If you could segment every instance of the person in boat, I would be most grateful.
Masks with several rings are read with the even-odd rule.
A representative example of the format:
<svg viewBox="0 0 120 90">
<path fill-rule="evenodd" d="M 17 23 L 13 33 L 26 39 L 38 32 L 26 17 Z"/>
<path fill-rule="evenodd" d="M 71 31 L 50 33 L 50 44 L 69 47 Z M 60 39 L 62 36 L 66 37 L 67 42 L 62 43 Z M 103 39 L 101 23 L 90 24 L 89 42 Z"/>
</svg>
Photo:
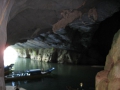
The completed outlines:
<svg viewBox="0 0 120 90">
<path fill-rule="evenodd" d="M 15 90 L 20 90 L 19 87 L 18 83 L 15 88 Z"/>
</svg>

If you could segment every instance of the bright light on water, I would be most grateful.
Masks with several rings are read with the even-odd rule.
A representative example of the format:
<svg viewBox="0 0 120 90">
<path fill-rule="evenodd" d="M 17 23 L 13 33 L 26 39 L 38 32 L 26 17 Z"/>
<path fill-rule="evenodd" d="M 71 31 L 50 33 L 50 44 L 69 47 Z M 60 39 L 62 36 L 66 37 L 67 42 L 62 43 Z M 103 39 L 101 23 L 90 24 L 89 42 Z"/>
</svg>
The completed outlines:
<svg viewBox="0 0 120 90">
<path fill-rule="evenodd" d="M 13 48 L 10 46 L 8 47 L 4 50 L 4 66 L 11 65 L 9 64 L 14 64 L 18 56 L 17 51 Z"/>
</svg>

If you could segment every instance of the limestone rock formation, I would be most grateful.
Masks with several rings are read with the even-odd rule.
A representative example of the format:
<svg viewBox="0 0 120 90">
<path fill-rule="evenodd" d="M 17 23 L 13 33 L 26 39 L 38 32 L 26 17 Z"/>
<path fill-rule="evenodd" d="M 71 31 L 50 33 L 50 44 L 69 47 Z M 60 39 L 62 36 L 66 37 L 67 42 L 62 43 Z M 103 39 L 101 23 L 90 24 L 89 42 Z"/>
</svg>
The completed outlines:
<svg viewBox="0 0 120 90">
<path fill-rule="evenodd" d="M 119 90 L 120 88 L 120 57 L 119 59 L 120 55 L 119 53 L 120 49 L 120 29 L 114 36 L 112 46 L 111 44 L 111 48 L 108 55 L 107 54 L 106 62 L 105 66 L 104 71 L 101 71 L 97 73 L 96 78 L 96 90 Z"/>
<path fill-rule="evenodd" d="M 60 49 L 52 48 L 47 48 L 33 49 L 29 48 L 25 49 L 21 48 L 17 48 L 16 50 L 18 54 L 19 57 L 24 58 L 29 58 L 33 60 L 37 60 L 43 62 L 50 62 L 55 63 L 53 62 L 60 63 L 74 64 L 78 64 L 79 62 L 80 57 L 81 59 L 80 55 L 81 56 L 79 53 L 72 51 Z"/>
<path fill-rule="evenodd" d="M 8 30 L 6 30 L 8 18 L 11 8 L 14 2 L 14 0 L 0 0 L 0 90 L 5 90 L 4 74 L 4 65 L 3 56 L 3 52 L 5 48 L 5 44 L 7 39 L 7 36 L 6 31 Z"/>
<path fill-rule="evenodd" d="M 109 72 L 108 73 L 107 79 L 102 77 L 100 73 L 96 79 L 98 79 L 96 89 L 101 90 L 99 89 L 105 90 L 107 86 L 110 90 L 116 87 L 116 90 L 120 88 L 118 87 L 119 79 L 119 73 L 116 72 L 119 71 L 119 64 L 118 60 L 120 59 L 119 52 L 119 48 L 118 44 L 120 44 L 119 39 L 119 32 L 115 36 L 112 44 L 112 39 L 113 39 L 114 34 L 118 31 L 120 27 L 119 22 L 120 24 L 120 9 L 119 11 L 120 4 L 120 0 L 33 0 L 0 0 L 0 38 L 0 71 L 3 73 L 0 73 L 0 90 L 5 90 L 3 74 L 4 74 L 3 67 L 3 52 L 5 44 L 7 46 L 12 45 L 16 48 L 24 48 L 20 52 L 19 56 L 24 57 L 29 57 L 32 59 L 48 62 L 71 63 L 79 64 L 78 63 L 90 65 L 97 64 L 102 65 L 105 61 L 105 57 L 107 56 L 104 70 Z M 36 49 L 29 52 L 25 48 Z M 43 50 L 44 52 L 43 54 L 39 53 Z M 48 48 L 55 48 L 52 50 Z M 113 44 L 112 47 L 109 45 Z M 107 74 L 105 71 L 105 76 Z M 40 50 L 38 49 L 43 48 Z M 99 72 L 102 73 L 104 72 Z"/>
<path fill-rule="evenodd" d="M 97 64 L 101 65 L 105 62 L 105 58 L 108 53 L 109 48 L 110 50 L 110 45 L 112 41 L 113 35 L 117 32 L 119 27 L 120 27 L 118 23 L 120 22 L 119 17 L 119 10 L 120 2 L 117 0 L 96 0 L 98 1 L 92 0 L 93 1 L 85 0 L 65 0 L 67 1 L 61 0 L 63 1 L 55 0 L 57 1 L 51 0 L 52 1 L 46 0 L 35 0 L 33 4 L 33 0 L 16 0 L 13 6 L 9 16 L 9 21 L 7 27 L 7 36 L 8 34 L 6 46 L 7 45 L 13 45 L 16 47 L 26 48 L 26 47 L 39 49 L 40 48 L 52 48 L 68 50 L 72 50 L 76 52 L 79 52 L 81 56 L 80 62 L 83 64 Z M 111 23 L 114 22 L 116 28 L 112 29 L 115 26 Z M 106 26 L 105 27 L 100 25 L 102 24 Z M 107 26 L 108 22 L 111 24 Z M 114 13 L 118 13 L 115 16 Z M 106 50 L 103 53 L 102 50 Z M 106 27 L 109 27 L 105 29 L 104 28 Z M 105 22 L 103 21 L 107 21 L 107 22 L 103 23 Z M 38 59 L 40 56 L 39 54 Z M 113 19 L 110 18 L 115 18 Z M 105 37 L 108 36 L 107 38 Z M 108 42 L 109 44 L 106 43 Z"/>
</svg>

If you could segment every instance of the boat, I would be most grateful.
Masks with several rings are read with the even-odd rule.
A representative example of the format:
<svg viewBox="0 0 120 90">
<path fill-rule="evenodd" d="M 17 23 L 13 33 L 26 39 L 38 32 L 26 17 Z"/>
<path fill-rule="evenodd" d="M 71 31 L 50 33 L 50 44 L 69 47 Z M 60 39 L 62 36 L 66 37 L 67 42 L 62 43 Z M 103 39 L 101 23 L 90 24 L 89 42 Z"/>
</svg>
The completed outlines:
<svg viewBox="0 0 120 90">
<path fill-rule="evenodd" d="M 12 70 L 6 70 L 8 71 L 4 71 L 4 75 L 8 75 L 14 71 Z"/>
<path fill-rule="evenodd" d="M 11 64 L 4 67 L 5 72 L 6 71 L 11 70 L 14 65 L 15 64 Z"/>
<path fill-rule="evenodd" d="M 5 67 L 4 68 L 4 75 L 8 75 L 13 72 L 12 68 L 14 65 L 15 64 L 11 64 Z"/>
<path fill-rule="evenodd" d="M 12 72 L 11 74 L 5 76 L 5 81 L 18 81 L 25 80 L 38 79 L 46 77 L 51 77 L 51 72 L 56 68 L 53 67 L 44 71 L 40 69 L 33 69 L 27 70 L 24 72 L 20 73 L 16 73 Z"/>
<path fill-rule="evenodd" d="M 53 66 L 52 68 L 45 70 L 41 69 L 43 70 L 39 69 L 34 69 L 26 70 L 25 73 L 30 73 L 31 75 L 38 74 L 46 74 L 47 72 L 47 74 L 52 72 L 55 68 Z"/>
</svg>

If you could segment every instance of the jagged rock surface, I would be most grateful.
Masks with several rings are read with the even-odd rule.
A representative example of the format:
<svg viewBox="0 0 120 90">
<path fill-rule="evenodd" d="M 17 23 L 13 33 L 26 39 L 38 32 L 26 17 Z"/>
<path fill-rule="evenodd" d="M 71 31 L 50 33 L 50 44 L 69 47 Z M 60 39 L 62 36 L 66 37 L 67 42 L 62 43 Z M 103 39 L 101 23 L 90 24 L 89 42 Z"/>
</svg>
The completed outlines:
<svg viewBox="0 0 120 90">
<path fill-rule="evenodd" d="M 80 64 L 82 63 L 78 60 L 82 57 L 81 56 L 79 53 L 71 51 L 61 49 L 49 48 L 44 48 L 36 49 L 26 48 L 28 49 L 18 48 L 20 49 L 17 48 L 16 50 L 18 54 L 19 57 L 25 58 L 29 58 L 33 60 L 37 60 L 43 62 L 61 63 L 72 64 Z"/>
<path fill-rule="evenodd" d="M 117 32 L 120 26 L 117 22 L 120 22 L 119 18 L 120 14 L 119 10 L 120 2 L 119 0 L 90 0 L 92 1 L 86 0 L 56 0 L 57 1 L 51 0 L 34 0 L 36 1 L 30 0 L 16 0 L 16 1 L 12 8 L 9 18 L 8 27 L 7 25 L 8 32 L 7 45 L 16 44 L 13 46 L 17 47 L 21 47 L 26 48 L 26 47 L 35 48 L 52 48 L 68 50 L 72 50 L 80 53 L 82 57 L 81 59 L 84 63 L 82 64 L 102 64 L 105 62 L 105 58 L 110 48 L 110 45 L 112 42 L 113 35 Z M 114 15 L 115 12 L 118 15 Z M 112 19 L 110 18 L 115 18 L 116 16 L 116 19 Z M 104 52 L 101 51 L 104 50 Z M 109 28 L 104 28 L 107 27 Z"/>
<path fill-rule="evenodd" d="M 114 36 L 110 51 L 109 52 L 109 53 L 106 59 L 106 63 L 103 71 L 98 72 L 96 76 L 96 90 L 119 90 L 120 88 L 120 84 L 119 86 L 120 82 L 120 72 L 119 74 L 120 70 L 120 53 L 119 55 L 120 49 L 120 29 Z"/>
</svg>

